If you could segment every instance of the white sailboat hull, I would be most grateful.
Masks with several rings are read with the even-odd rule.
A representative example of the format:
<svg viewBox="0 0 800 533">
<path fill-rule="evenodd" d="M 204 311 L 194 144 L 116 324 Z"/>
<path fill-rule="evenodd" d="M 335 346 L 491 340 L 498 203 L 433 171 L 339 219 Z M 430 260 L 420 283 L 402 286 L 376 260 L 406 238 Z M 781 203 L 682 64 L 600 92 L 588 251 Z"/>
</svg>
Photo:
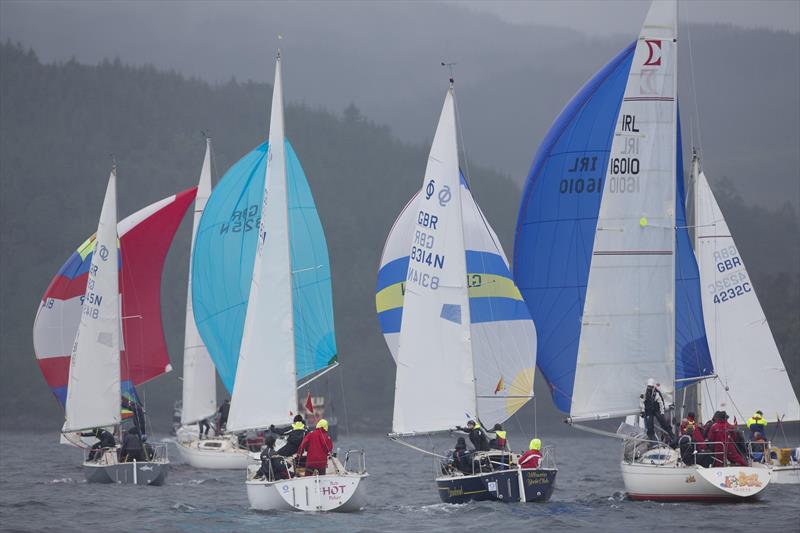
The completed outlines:
<svg viewBox="0 0 800 533">
<path fill-rule="evenodd" d="M 773 466 L 772 471 L 771 482 L 775 484 L 800 484 L 800 464 L 795 465 L 785 466 Z"/>
<path fill-rule="evenodd" d="M 746 467 L 731 466 L 727 467 L 704 468 L 696 465 L 691 466 L 667 464 L 662 465 L 622 462 L 621 466 L 623 479 L 628 497 L 633 500 L 674 501 L 706 501 L 755 499 L 771 480 L 771 469 L 761 465 Z"/>
<path fill-rule="evenodd" d="M 115 483 L 159 486 L 164 484 L 169 470 L 169 462 L 165 453 L 157 451 L 153 461 L 118 462 L 118 448 L 106 451 L 99 460 L 84 460 L 83 465 L 87 482 L 92 483 Z"/>
<path fill-rule="evenodd" d="M 284 510 L 354 512 L 364 507 L 366 503 L 366 495 L 363 481 L 369 474 L 344 473 L 319 476 L 300 477 L 291 479 L 274 481 L 247 480 L 246 485 L 248 498 L 251 508 L 263 511 Z"/>
<path fill-rule="evenodd" d="M 244 469 L 258 461 L 258 454 L 253 453 L 239 447 L 237 443 L 230 437 L 217 437 L 208 439 L 180 440 L 176 442 L 178 450 L 183 461 L 196 468 L 209 469 Z"/>
</svg>

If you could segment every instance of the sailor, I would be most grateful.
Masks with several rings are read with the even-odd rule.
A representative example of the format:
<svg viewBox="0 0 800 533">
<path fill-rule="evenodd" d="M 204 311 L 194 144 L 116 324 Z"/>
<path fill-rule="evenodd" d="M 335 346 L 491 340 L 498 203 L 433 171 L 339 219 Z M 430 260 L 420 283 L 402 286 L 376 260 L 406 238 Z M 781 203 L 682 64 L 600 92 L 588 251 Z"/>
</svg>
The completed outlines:
<svg viewBox="0 0 800 533">
<path fill-rule="evenodd" d="M 507 450 L 507 432 L 503 429 L 502 424 L 496 423 L 492 430 L 493 435 L 494 433 L 494 438 L 491 439 L 489 443 L 491 449 L 503 450 Z"/>
<path fill-rule="evenodd" d="M 765 457 L 765 451 L 767 447 L 767 443 L 764 438 L 763 433 L 756 431 L 753 435 L 753 441 L 751 444 L 751 458 L 757 462 L 763 462 Z"/>
<path fill-rule="evenodd" d="M 295 454 L 303 440 L 308 432 L 305 425 L 302 415 L 299 414 L 294 417 L 293 422 L 290 427 L 283 431 L 282 435 L 285 437 L 286 441 L 285 445 L 280 448 L 276 453 L 281 456 L 285 457 L 289 457 Z"/>
<path fill-rule="evenodd" d="M 128 430 L 124 438 L 120 453 L 123 462 L 129 462 L 134 460 L 139 461 L 146 461 L 144 447 L 139 432 L 136 427 L 133 427 Z"/>
<path fill-rule="evenodd" d="M 648 439 L 651 441 L 656 441 L 655 433 L 654 420 L 657 420 L 662 430 L 668 433 L 671 442 L 674 440 L 672 429 L 665 419 L 664 414 L 666 410 L 663 396 L 658 385 L 652 377 L 647 381 L 647 387 L 644 394 L 643 405 L 643 411 L 645 419 L 645 425 Z"/>
<path fill-rule="evenodd" d="M 761 410 L 757 410 L 753 416 L 747 421 L 747 426 L 750 431 L 753 437 L 757 431 L 762 434 L 765 434 L 767 423 L 765 419 L 763 418 L 763 414 Z"/>
<path fill-rule="evenodd" d="M 458 437 L 452 456 L 451 466 L 465 473 L 470 473 L 469 462 L 469 454 L 467 451 L 467 446 L 464 437 Z"/>
<path fill-rule="evenodd" d="M 678 447 L 682 461 L 686 465 L 692 465 L 696 464 L 707 467 L 713 460 L 709 455 L 705 454 L 705 444 L 703 443 L 702 436 L 698 435 L 700 432 L 693 423 L 689 422 L 681 428 L 681 435 L 678 440 Z M 700 440 L 695 439 L 696 434 Z"/>
<path fill-rule="evenodd" d="M 727 423 L 728 417 L 726 411 L 720 411 L 715 414 L 714 424 L 709 428 L 706 436 L 709 443 L 713 445 L 714 451 L 714 466 L 724 466 L 726 457 L 729 462 L 741 466 L 747 466 L 746 462 L 737 449 L 733 435 L 734 427 Z"/>
<path fill-rule="evenodd" d="M 519 467 L 523 469 L 534 469 L 539 467 L 539 463 L 542 457 L 541 448 L 542 444 L 540 438 L 533 438 L 529 444 L 529 449 L 519 457 L 518 462 Z"/>
<path fill-rule="evenodd" d="M 199 434 L 199 438 L 202 440 L 208 437 L 208 432 L 210 428 L 209 419 L 205 418 L 198 421 Z"/>
<path fill-rule="evenodd" d="M 223 433 L 225 431 L 229 413 L 230 409 L 230 401 L 227 397 L 217 411 L 218 415 L 219 423 L 218 425 L 219 429 L 219 433 Z"/>
<path fill-rule="evenodd" d="M 290 475 L 283 458 L 278 456 L 274 448 L 276 440 L 274 435 L 268 434 L 265 438 L 265 447 L 260 454 L 261 462 L 261 466 L 255 477 L 261 479 L 272 481 L 280 479 L 289 479 Z"/>
<path fill-rule="evenodd" d="M 489 440 L 484 429 L 482 428 L 480 424 L 472 420 L 468 420 L 466 428 L 458 426 L 455 429 L 467 433 L 475 451 L 489 451 Z"/>
<path fill-rule="evenodd" d="M 88 458 L 89 461 L 95 460 L 101 458 L 105 449 L 110 449 L 116 447 L 116 442 L 113 434 L 101 428 L 96 428 L 90 433 L 81 433 L 81 436 L 93 436 L 99 440 L 92 447 L 89 453 Z"/>
<path fill-rule="evenodd" d="M 122 397 L 122 407 L 132 412 L 132 420 L 134 428 L 138 433 L 140 437 L 146 435 L 146 427 L 145 414 L 142 406 L 126 397 Z"/>
<path fill-rule="evenodd" d="M 298 449 L 297 454 L 298 462 L 305 451 L 306 455 L 305 470 L 305 475 L 308 476 L 316 474 L 325 475 L 327 467 L 327 461 L 329 456 L 333 450 L 333 443 L 328 433 L 328 422 L 324 419 L 320 419 L 316 425 L 316 429 L 305 436 Z"/>
</svg>

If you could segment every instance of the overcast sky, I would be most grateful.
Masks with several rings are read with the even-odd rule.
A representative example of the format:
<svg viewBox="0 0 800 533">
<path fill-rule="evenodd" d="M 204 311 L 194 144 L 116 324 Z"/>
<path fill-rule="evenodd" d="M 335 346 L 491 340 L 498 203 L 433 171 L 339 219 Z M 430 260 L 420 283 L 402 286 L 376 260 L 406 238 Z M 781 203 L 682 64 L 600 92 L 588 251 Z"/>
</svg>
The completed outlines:
<svg viewBox="0 0 800 533">
<path fill-rule="evenodd" d="M 507 22 L 520 25 L 539 24 L 570 28 L 595 36 L 630 32 L 630 19 L 644 19 L 650 0 L 445 0 L 451 3 L 474 10 L 493 14 Z M 800 0 L 762 0 L 758 1 L 742 0 L 680 0 L 679 5 L 679 20 L 703 23 L 725 23 L 750 28 L 764 28 L 800 32 Z"/>
</svg>

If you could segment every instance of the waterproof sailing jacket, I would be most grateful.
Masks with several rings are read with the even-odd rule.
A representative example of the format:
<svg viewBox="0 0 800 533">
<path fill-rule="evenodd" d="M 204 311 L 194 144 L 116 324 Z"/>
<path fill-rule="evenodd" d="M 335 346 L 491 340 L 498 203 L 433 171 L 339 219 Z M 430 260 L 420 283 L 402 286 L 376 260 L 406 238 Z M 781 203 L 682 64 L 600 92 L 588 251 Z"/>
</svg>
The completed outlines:
<svg viewBox="0 0 800 533">
<path fill-rule="evenodd" d="M 305 435 L 296 454 L 301 457 L 305 451 L 307 453 L 306 462 L 306 469 L 319 469 L 323 474 L 327 466 L 327 459 L 333 449 L 333 444 L 332 440 L 326 431 L 321 427 Z"/>
</svg>

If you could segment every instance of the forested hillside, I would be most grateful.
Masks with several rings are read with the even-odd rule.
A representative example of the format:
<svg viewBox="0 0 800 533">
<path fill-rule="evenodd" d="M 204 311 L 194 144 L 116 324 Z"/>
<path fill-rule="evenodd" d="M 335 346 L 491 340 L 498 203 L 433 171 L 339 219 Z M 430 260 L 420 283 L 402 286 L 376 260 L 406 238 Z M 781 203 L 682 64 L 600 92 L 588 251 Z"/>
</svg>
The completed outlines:
<svg viewBox="0 0 800 533">
<path fill-rule="evenodd" d="M 117 60 L 90 66 L 78 63 L 42 64 L 34 52 L 8 43 L 0 45 L 0 333 L 0 400 L 3 422 L 57 428 L 63 415 L 39 373 L 32 351 L 31 327 L 43 290 L 65 259 L 95 229 L 113 153 L 118 163 L 120 216 L 196 183 L 204 150 L 202 130 L 210 131 L 215 147 L 217 178 L 237 159 L 266 138 L 271 86 L 233 80 L 220 86 L 149 67 L 130 67 Z M 327 236 L 333 273 L 335 318 L 343 384 L 351 429 L 386 430 L 391 414 L 394 366 L 380 334 L 372 296 L 383 241 L 397 213 L 421 182 L 428 151 L 425 138 L 413 145 L 398 142 L 388 128 L 374 124 L 352 105 L 339 114 L 292 102 L 293 79 L 285 78 L 287 132 L 305 168 Z M 773 212 L 747 205 L 729 184 L 710 177 L 757 287 L 768 318 L 797 384 L 800 348 L 800 278 L 797 261 L 798 216 L 789 205 Z M 190 224 L 187 218 L 176 238 L 162 280 L 165 329 L 175 371 L 143 388 L 149 411 L 163 431 L 179 391 Z M 508 178 L 471 163 L 471 185 L 478 201 L 510 252 L 519 197 L 518 187 Z M 548 419 L 555 419 L 545 387 L 540 387 L 539 411 Z M 331 392 L 343 414 L 339 377 L 332 377 Z M 432 137 L 438 115 L 428 117 L 428 128 Z"/>
</svg>

